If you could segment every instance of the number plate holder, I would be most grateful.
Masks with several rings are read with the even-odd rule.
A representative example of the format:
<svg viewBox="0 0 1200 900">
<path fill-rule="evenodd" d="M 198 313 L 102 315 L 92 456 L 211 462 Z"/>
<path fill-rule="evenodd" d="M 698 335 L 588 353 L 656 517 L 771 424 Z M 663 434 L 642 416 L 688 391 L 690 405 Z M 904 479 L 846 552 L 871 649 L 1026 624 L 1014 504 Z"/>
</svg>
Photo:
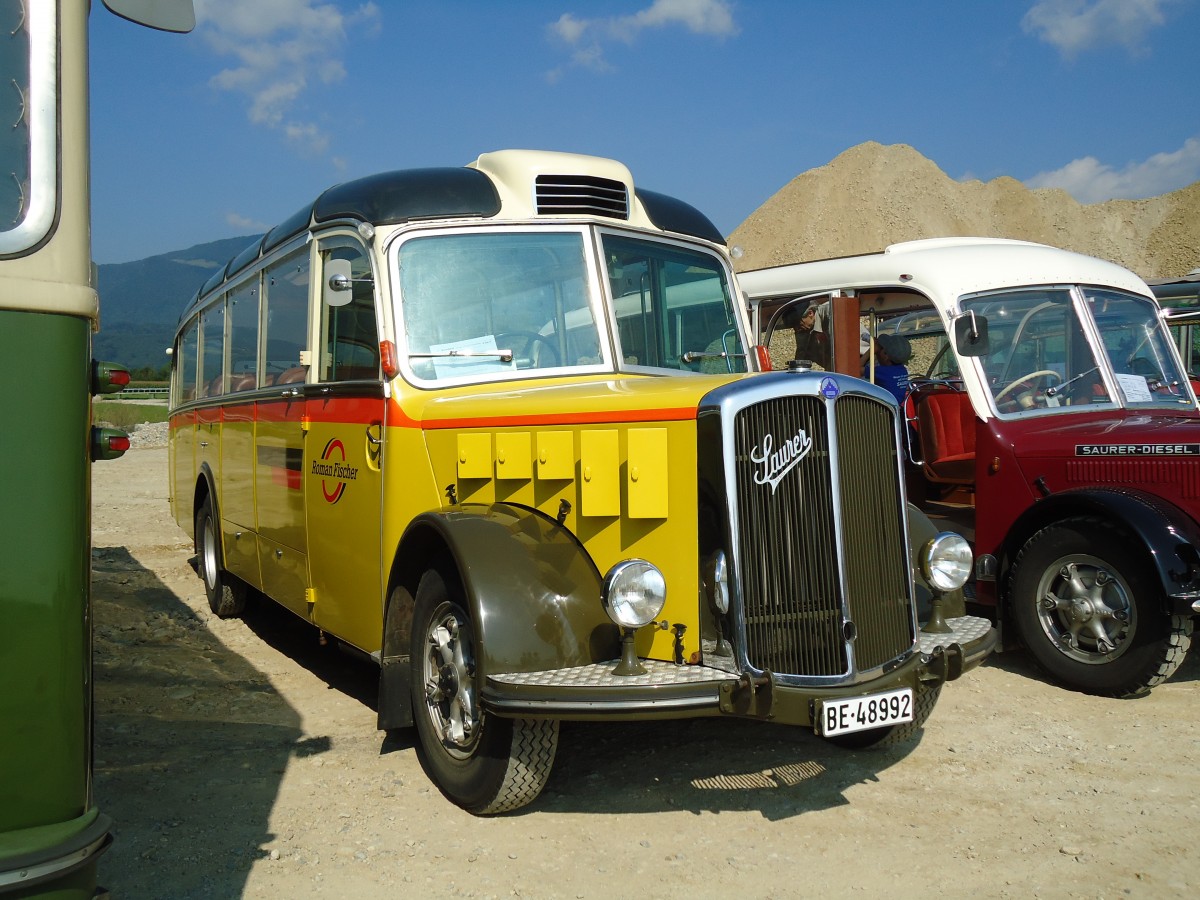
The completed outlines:
<svg viewBox="0 0 1200 900">
<path fill-rule="evenodd" d="M 914 721 L 914 701 L 912 688 L 903 688 L 890 691 L 841 700 L 818 700 L 814 702 L 814 728 L 817 734 L 824 737 L 829 737 Z"/>
</svg>

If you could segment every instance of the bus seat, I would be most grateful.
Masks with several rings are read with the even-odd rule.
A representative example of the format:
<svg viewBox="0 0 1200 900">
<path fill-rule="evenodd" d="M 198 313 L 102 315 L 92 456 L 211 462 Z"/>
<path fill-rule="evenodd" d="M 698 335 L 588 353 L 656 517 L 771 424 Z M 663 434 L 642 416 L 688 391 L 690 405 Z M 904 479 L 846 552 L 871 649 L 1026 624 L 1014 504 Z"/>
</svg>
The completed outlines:
<svg viewBox="0 0 1200 900">
<path fill-rule="evenodd" d="M 964 392 L 952 390 L 940 390 L 924 394 L 918 399 L 917 417 L 925 474 L 932 482 L 953 484 L 970 484 L 974 483 L 976 419 L 968 395 Z"/>
<path fill-rule="evenodd" d="M 252 373 L 245 373 L 247 374 L 238 375 L 231 378 L 229 389 L 231 393 L 251 390 L 256 387 L 256 376 Z"/>
<path fill-rule="evenodd" d="M 288 369 L 280 373 L 275 380 L 275 384 L 287 384 L 301 382 L 305 381 L 307 374 L 307 368 L 304 366 L 297 366 Z"/>
</svg>

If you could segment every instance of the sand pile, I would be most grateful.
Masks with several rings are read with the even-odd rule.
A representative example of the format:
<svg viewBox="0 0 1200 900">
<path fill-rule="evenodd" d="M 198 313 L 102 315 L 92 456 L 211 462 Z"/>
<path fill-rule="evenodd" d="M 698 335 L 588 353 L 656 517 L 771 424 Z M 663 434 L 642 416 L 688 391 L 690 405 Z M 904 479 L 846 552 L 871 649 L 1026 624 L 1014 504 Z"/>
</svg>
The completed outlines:
<svg viewBox="0 0 1200 900">
<path fill-rule="evenodd" d="M 894 242 L 933 237 L 976 235 L 1036 241 L 1107 259 L 1125 266 L 1146 278 L 1181 276 L 1200 265 L 1200 182 L 1166 195 L 1142 200 L 1116 200 L 1083 206 L 1061 189 L 1030 190 L 1013 178 L 1003 177 L 987 182 L 954 180 L 910 146 L 868 142 L 847 150 L 826 165 L 798 175 L 764 203 L 729 236 L 729 243 L 743 248 L 738 270 L 877 251 Z"/>
</svg>

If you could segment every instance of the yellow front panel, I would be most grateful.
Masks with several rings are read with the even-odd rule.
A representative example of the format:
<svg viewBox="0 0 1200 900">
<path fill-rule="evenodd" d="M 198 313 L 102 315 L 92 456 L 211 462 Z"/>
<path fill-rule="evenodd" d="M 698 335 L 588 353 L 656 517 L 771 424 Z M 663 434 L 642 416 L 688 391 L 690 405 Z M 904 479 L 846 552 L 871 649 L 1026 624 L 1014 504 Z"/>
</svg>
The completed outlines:
<svg viewBox="0 0 1200 900">
<path fill-rule="evenodd" d="M 580 436 L 580 467 L 582 482 L 580 489 L 580 511 L 583 516 L 600 517 L 615 517 L 621 514 L 620 491 L 620 465 L 618 449 L 618 432 L 612 429 L 583 431 Z"/>
<path fill-rule="evenodd" d="M 490 433 L 459 433 L 457 444 L 457 474 L 459 479 L 489 479 L 492 475 L 492 450 Z"/>
<path fill-rule="evenodd" d="M 628 461 L 627 465 L 628 515 L 632 518 L 651 518 L 666 519 L 668 514 L 668 451 L 667 432 L 665 428 L 635 428 L 628 431 Z"/>
<path fill-rule="evenodd" d="M 674 660 L 677 626 L 683 626 L 682 654 L 685 661 L 697 661 L 700 649 L 700 596 L 697 539 L 697 458 L 695 408 L 698 398 L 723 380 L 699 378 L 639 379 L 567 385 L 545 384 L 523 393 L 488 396 L 473 387 L 451 395 L 406 397 L 394 421 L 406 424 L 389 430 L 388 464 L 397 466 L 387 480 L 384 523 L 385 546 L 393 546 L 408 519 L 426 509 L 448 505 L 451 494 L 460 503 L 508 502 L 534 508 L 557 520 L 581 542 L 602 576 L 623 559 L 644 558 L 664 572 L 668 599 L 659 620 L 669 623 L 667 629 L 643 628 L 637 634 L 636 648 L 643 657 Z M 527 453 L 528 470 L 522 467 L 522 452 Z"/>
<path fill-rule="evenodd" d="M 542 481 L 575 479 L 575 470 L 574 433 L 567 431 L 540 431 L 537 435 L 537 478 Z"/>
<path fill-rule="evenodd" d="M 516 432 L 514 433 L 498 433 L 495 437 L 495 471 L 497 479 L 518 480 L 527 480 L 532 478 L 532 467 L 531 436 L 529 432 Z"/>
</svg>

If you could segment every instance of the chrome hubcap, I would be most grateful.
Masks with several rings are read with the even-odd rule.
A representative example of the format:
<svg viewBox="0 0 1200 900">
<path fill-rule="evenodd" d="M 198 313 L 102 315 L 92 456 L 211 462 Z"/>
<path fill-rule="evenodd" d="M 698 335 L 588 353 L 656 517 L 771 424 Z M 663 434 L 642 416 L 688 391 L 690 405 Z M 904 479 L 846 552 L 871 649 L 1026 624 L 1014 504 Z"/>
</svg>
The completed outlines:
<svg viewBox="0 0 1200 900">
<path fill-rule="evenodd" d="M 424 665 L 424 692 L 431 719 L 444 747 L 454 755 L 462 757 L 468 756 L 478 736 L 479 715 L 473 679 L 474 665 L 470 627 L 461 611 L 451 604 L 443 604 L 432 618 L 427 635 Z"/>
<path fill-rule="evenodd" d="M 1135 608 L 1129 586 L 1101 560 L 1086 554 L 1077 554 L 1062 558 L 1042 575 L 1038 588 L 1038 616 L 1042 629 L 1055 647 L 1070 659 L 1087 664 L 1101 664 L 1112 661 L 1127 649 L 1136 625 Z"/>
</svg>

